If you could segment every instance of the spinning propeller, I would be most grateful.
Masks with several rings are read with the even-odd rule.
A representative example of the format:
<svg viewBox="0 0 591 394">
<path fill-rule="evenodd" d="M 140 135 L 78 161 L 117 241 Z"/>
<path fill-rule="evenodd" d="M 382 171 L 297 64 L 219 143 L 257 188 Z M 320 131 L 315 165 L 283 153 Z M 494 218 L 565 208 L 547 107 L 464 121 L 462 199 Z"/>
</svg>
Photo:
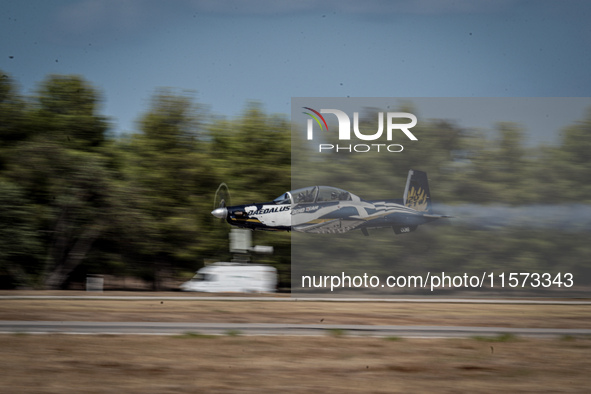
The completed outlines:
<svg viewBox="0 0 591 394">
<path fill-rule="evenodd" d="M 225 208 L 231 204 L 229 189 L 225 183 L 221 183 L 217 189 L 214 198 L 214 203 L 213 208 L 212 215 L 220 219 L 224 220 L 227 216 L 227 208 Z"/>
</svg>

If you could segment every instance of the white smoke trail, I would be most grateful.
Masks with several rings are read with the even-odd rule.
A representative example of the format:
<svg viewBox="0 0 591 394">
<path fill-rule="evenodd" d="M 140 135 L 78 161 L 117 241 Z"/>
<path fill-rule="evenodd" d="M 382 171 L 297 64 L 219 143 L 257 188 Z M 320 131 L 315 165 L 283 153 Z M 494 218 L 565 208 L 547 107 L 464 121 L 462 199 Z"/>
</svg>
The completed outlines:
<svg viewBox="0 0 591 394">
<path fill-rule="evenodd" d="M 480 228 L 492 228 L 516 226 L 562 230 L 568 229 L 572 231 L 591 231 L 591 205 L 579 204 L 549 205 L 529 205 L 519 206 L 464 204 L 460 205 L 434 204 L 434 212 L 452 216 L 454 223 Z"/>
</svg>

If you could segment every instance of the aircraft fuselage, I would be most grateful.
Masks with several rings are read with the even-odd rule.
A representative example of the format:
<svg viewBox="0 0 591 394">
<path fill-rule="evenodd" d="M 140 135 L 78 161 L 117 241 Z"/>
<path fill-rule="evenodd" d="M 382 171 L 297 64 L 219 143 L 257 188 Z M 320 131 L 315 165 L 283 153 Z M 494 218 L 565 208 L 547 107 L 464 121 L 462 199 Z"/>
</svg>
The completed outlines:
<svg viewBox="0 0 591 394">
<path fill-rule="evenodd" d="M 429 190 L 425 172 L 410 170 L 403 199 L 366 201 L 345 190 L 327 186 L 313 186 L 286 192 L 271 202 L 247 204 L 243 205 L 217 208 L 211 214 L 225 220 L 231 225 L 256 230 L 279 231 L 294 231 L 312 233 L 342 233 L 357 229 L 367 235 L 367 229 L 391 226 L 396 234 L 407 233 L 415 230 L 418 226 L 446 216 L 432 214 Z"/>
</svg>

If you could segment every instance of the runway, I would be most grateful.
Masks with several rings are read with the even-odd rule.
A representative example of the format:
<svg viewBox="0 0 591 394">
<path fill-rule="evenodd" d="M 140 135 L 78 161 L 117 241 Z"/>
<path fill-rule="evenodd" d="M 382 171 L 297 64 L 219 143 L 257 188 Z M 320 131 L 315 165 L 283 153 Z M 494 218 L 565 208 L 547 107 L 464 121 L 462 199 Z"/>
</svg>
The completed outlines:
<svg viewBox="0 0 591 394">
<path fill-rule="evenodd" d="M 446 298 L 424 297 L 402 298 L 359 298 L 315 297 L 241 296 L 141 296 L 119 295 L 78 295 L 74 296 L 52 295 L 0 295 L 0 300 L 115 300 L 138 301 L 154 300 L 161 301 L 230 301 L 247 302 L 251 301 L 270 302 L 339 302 L 362 303 L 366 302 L 395 303 L 424 303 L 447 304 L 513 304 L 536 305 L 591 305 L 591 301 L 587 299 L 518 299 L 496 298 Z"/>
<path fill-rule="evenodd" d="M 243 323 L 181 322 L 147 321 L 142 318 L 129 322 L 107 322 L 89 321 L 94 318 L 90 315 L 79 319 L 85 321 L 50 321 L 51 317 L 45 316 L 40 319 L 18 320 L 18 314 L 13 314 L 13 320 L 0 320 L 0 333 L 17 333 L 46 334 L 57 333 L 68 334 L 159 335 L 180 335 L 190 333 L 209 335 L 223 335 L 312 336 L 335 335 L 383 337 L 428 338 L 450 338 L 480 336 L 493 336 L 509 334 L 522 337 L 546 337 L 591 336 L 591 330 L 585 327 L 573 328 L 482 327 L 467 325 L 463 326 L 421 325 L 375 325 L 380 323 L 361 325 L 344 323 L 334 324 L 270 323 Z M 384 303 L 487 304 L 562 305 L 591 305 L 589 299 L 509 299 L 477 298 L 472 299 L 419 297 L 405 298 L 341 298 L 270 296 L 238 296 L 234 295 L 212 296 L 181 294 L 140 295 L 88 293 L 73 295 L 0 295 L 0 300 L 74 300 L 83 302 L 95 300 L 110 301 L 158 301 L 159 305 L 166 301 L 183 302 L 199 301 L 216 302 L 232 301 L 238 303 L 247 302 L 284 302 Z M 145 315 L 146 320 L 161 320 L 157 316 Z M 495 324 L 495 320 L 488 320 L 489 324 Z M 63 320 L 75 320 L 65 316 Z"/>
<path fill-rule="evenodd" d="M 310 336 L 335 335 L 378 337 L 425 338 L 452 338 L 482 336 L 512 335 L 523 337 L 547 338 L 573 336 L 591 336 L 591 329 L 541 328 L 476 327 L 462 326 L 427 326 L 363 325 L 297 324 L 227 323 L 183 323 L 161 322 L 67 322 L 45 321 L 0 321 L 0 333 L 44 334 L 115 335 L 180 335 L 184 334 L 223 335 Z"/>
</svg>

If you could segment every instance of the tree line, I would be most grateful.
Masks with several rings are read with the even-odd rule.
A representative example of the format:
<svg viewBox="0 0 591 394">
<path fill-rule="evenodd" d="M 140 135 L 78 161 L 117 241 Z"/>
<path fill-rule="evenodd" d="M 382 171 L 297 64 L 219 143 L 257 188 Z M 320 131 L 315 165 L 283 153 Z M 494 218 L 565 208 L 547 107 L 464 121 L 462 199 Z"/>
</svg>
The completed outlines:
<svg viewBox="0 0 591 394">
<path fill-rule="evenodd" d="M 152 283 L 155 289 L 161 288 L 161 280 L 189 274 L 202 265 L 205 259 L 229 259 L 227 228 L 211 216 L 214 193 L 219 183 L 225 181 L 231 185 L 231 193 L 241 199 L 260 201 L 290 189 L 290 165 L 289 122 L 283 117 L 266 114 L 258 104 L 249 104 L 237 119 L 214 119 L 188 94 L 168 89 L 159 89 L 153 94 L 148 110 L 139 116 L 137 133 L 114 135 L 109 119 L 100 113 L 101 98 L 96 88 L 79 76 L 50 75 L 40 84 L 36 93 L 30 97 L 21 96 L 10 76 L 3 73 L 0 82 L 0 273 L 3 287 L 63 288 L 87 274 L 105 274 L 137 277 Z M 271 238 L 260 235 L 256 242 L 273 245 L 276 252 L 270 259 L 283 273 L 283 282 L 289 279 L 289 237 L 285 235 Z"/>
<path fill-rule="evenodd" d="M 222 181 L 229 185 L 234 204 L 267 201 L 292 188 L 292 142 L 294 146 L 293 175 L 294 187 L 322 184 L 333 185 L 371 199 L 402 193 L 408 168 L 428 171 L 434 200 L 441 203 L 516 206 L 534 204 L 591 204 L 591 114 L 563 130 L 560 145 L 526 148 L 524 131 L 517 124 L 499 123 L 493 139 L 444 120 L 427 120 L 413 128 L 422 145 L 407 145 L 403 153 L 385 156 L 368 153 L 356 158 L 356 165 L 364 171 L 350 171 L 346 152 L 311 157 L 297 147 L 304 142 L 291 139 L 291 124 L 285 116 L 269 114 L 257 103 L 248 103 L 241 115 L 231 119 L 213 116 L 189 94 L 171 89 L 156 89 L 145 112 L 138 115 L 137 130 L 127 134 L 115 134 L 112 122 L 101 113 L 101 98 L 97 89 L 80 75 L 48 75 L 33 95 L 23 96 L 11 76 L 0 72 L 0 286 L 60 289 L 91 273 L 141 278 L 153 284 L 154 289 L 162 288 L 162 279 L 187 277 L 209 259 L 228 260 L 228 228 L 211 216 L 214 192 Z M 566 264 L 583 281 L 591 282 L 589 230 L 585 227 L 562 228 L 552 232 L 531 226 L 506 228 L 501 231 L 471 227 L 460 222 L 452 225 L 423 227 L 415 233 L 381 242 L 377 247 L 384 259 L 381 263 L 385 272 L 394 264 L 404 271 L 421 263 L 427 269 L 450 265 L 459 271 L 503 264 L 541 270 Z M 278 267 L 281 287 L 290 286 L 291 242 L 290 233 L 255 233 L 255 243 L 274 246 L 275 254 L 254 259 Z M 332 243 L 355 255 L 349 235 L 332 237 Z M 309 244 L 326 243 L 326 237 L 318 237 Z M 375 127 L 368 119 L 361 127 Z M 396 252 L 396 261 L 388 257 Z"/>
<path fill-rule="evenodd" d="M 391 229 L 371 229 L 369 238 L 353 233 L 321 236 L 294 234 L 292 238 L 292 268 L 307 275 L 339 275 L 344 272 L 350 275 L 425 275 L 429 272 L 445 272 L 453 275 L 511 272 L 548 273 L 569 272 L 574 275 L 574 289 L 584 291 L 591 283 L 591 244 L 588 240 L 591 230 L 591 109 L 585 117 L 560 130 L 560 144 L 528 147 L 525 142 L 526 132 L 520 124 L 498 121 L 488 133 L 466 128 L 451 121 L 436 119 L 419 122 L 412 130 L 418 141 L 405 143 L 403 152 L 395 153 L 332 151 L 320 154 L 313 152 L 296 133 L 293 147 L 301 153 L 293 155 L 292 181 L 295 185 L 324 184 L 338 186 L 366 199 L 401 198 L 409 168 L 427 172 L 435 211 L 444 214 L 458 212 L 457 217 L 422 226 L 411 234 L 395 236 Z M 377 130 L 377 110 L 371 110 L 360 121 L 360 128 L 368 133 Z M 339 144 L 336 134 L 324 133 L 326 144 Z M 420 108 L 401 108 L 403 112 L 420 113 Z"/>
</svg>

